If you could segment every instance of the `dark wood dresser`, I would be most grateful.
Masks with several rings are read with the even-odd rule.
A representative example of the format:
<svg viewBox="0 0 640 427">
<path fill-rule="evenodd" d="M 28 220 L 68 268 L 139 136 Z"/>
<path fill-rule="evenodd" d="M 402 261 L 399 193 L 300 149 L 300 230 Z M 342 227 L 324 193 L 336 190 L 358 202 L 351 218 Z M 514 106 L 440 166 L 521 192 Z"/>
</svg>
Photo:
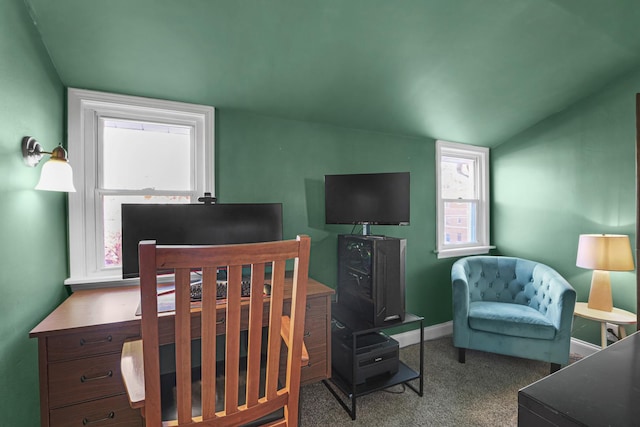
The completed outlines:
<svg viewBox="0 0 640 427">
<path fill-rule="evenodd" d="M 613 426 L 617 427 L 640 426 L 640 334 L 636 332 L 628 337 L 520 390 L 518 397 L 518 427 L 573 426 Z"/>
</svg>

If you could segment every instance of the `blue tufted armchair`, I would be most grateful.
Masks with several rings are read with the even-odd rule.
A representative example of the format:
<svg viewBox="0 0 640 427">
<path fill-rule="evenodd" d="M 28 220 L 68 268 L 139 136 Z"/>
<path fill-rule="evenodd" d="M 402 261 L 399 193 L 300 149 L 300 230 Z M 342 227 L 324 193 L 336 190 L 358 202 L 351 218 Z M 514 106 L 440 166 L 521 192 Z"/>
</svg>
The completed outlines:
<svg viewBox="0 0 640 427">
<path fill-rule="evenodd" d="M 575 290 L 559 273 L 544 264 L 519 258 L 496 256 L 474 256 L 462 258 L 452 265 L 453 316 L 453 341 L 459 352 L 459 362 L 465 363 L 465 348 L 551 362 L 551 373 L 568 363 L 573 314 L 576 298 Z"/>
</svg>

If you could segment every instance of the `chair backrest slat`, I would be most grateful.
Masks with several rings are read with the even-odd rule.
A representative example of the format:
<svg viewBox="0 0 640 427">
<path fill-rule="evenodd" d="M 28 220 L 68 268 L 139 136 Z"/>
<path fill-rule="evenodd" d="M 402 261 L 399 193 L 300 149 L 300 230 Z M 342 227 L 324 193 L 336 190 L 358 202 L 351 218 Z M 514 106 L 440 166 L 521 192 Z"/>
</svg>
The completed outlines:
<svg viewBox="0 0 640 427">
<path fill-rule="evenodd" d="M 248 334 L 246 388 L 246 401 L 247 407 L 251 407 L 257 404 L 259 396 L 260 374 L 260 370 L 262 358 L 262 330 L 259 328 L 251 328 Z M 250 301 L 249 314 L 249 324 L 256 324 L 262 322 L 264 310 L 264 300 L 263 296 L 264 288 L 265 264 L 252 264 Z"/>
<path fill-rule="evenodd" d="M 278 387 L 278 374 L 280 358 L 281 341 L 280 334 L 284 289 L 285 261 L 277 261 L 273 264 L 271 280 L 271 301 L 269 317 L 269 326 L 266 375 L 265 387 L 267 400 L 275 398 Z"/>
<path fill-rule="evenodd" d="M 204 267 L 202 273 L 202 306 L 201 321 L 202 325 L 201 346 L 201 355 L 214 355 L 214 359 L 217 352 L 217 337 L 216 333 L 217 329 L 217 299 L 216 295 L 217 269 L 210 267 Z M 202 365 L 201 393 L 202 399 L 202 415 L 204 420 L 213 420 L 216 416 L 216 363 L 206 363 Z M 205 358 L 201 356 L 202 361 Z"/>
<path fill-rule="evenodd" d="M 227 278 L 227 300 L 226 333 L 225 370 L 225 410 L 226 414 L 231 414 L 238 411 L 238 396 L 240 355 L 241 308 L 240 302 L 241 292 L 242 266 L 233 265 L 228 267 Z"/>
<path fill-rule="evenodd" d="M 186 268 L 175 269 L 175 303 L 176 307 L 175 324 L 176 379 L 177 407 L 178 417 L 179 423 L 186 423 L 191 420 L 192 416 L 191 387 L 191 332 L 190 299 L 190 269 Z"/>
</svg>

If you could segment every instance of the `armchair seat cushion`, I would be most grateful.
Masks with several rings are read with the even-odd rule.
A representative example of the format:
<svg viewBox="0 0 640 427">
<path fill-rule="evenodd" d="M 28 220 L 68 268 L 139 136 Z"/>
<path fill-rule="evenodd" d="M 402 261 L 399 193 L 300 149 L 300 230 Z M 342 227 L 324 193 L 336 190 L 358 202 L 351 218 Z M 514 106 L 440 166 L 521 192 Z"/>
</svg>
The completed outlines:
<svg viewBox="0 0 640 427">
<path fill-rule="evenodd" d="M 519 304 L 485 301 L 477 301 L 469 303 L 469 312 L 468 321 L 471 329 L 505 335 L 520 337 L 540 339 L 553 339 L 556 333 L 556 329 L 546 316 L 541 313 L 537 310 L 530 307 Z"/>
</svg>

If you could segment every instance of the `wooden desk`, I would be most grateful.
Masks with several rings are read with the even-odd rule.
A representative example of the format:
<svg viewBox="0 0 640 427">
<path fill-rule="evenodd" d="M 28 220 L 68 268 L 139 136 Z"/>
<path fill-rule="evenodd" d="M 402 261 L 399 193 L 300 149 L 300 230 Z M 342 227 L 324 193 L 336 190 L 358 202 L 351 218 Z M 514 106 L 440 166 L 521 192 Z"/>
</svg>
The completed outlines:
<svg viewBox="0 0 640 427">
<path fill-rule="evenodd" d="M 574 315 L 599 322 L 601 325 L 601 347 L 603 348 L 607 347 L 607 332 L 606 323 L 612 323 L 618 326 L 618 334 L 621 339 L 626 337 L 626 329 L 621 325 L 629 325 L 636 324 L 637 319 L 636 314 L 614 307 L 611 312 L 593 309 L 589 308 L 587 302 L 578 302 L 575 304 Z"/>
<path fill-rule="evenodd" d="M 129 426 L 142 425 L 139 411 L 131 411 L 120 374 L 120 351 L 126 338 L 140 337 L 140 317 L 135 315 L 139 302 L 139 286 L 123 287 L 76 291 L 30 332 L 30 337 L 38 338 L 41 423 L 42 427 L 53 427 L 97 424 L 101 426 Z M 310 357 L 309 364 L 303 367 L 302 378 L 303 385 L 331 377 L 330 325 L 332 289 L 310 278 L 307 290 L 307 303 L 305 321 L 305 341 Z M 171 331 L 173 327 L 173 313 L 162 313 L 160 325 L 167 333 L 163 335 L 163 343 L 171 342 Z M 219 333 L 224 333 L 224 304 L 221 304 L 218 312 Z M 291 300 L 290 283 L 285 292 L 285 298 Z M 193 328 L 193 338 L 199 337 L 199 327 Z M 194 309 L 194 316 L 199 319 L 199 310 Z"/>
</svg>

